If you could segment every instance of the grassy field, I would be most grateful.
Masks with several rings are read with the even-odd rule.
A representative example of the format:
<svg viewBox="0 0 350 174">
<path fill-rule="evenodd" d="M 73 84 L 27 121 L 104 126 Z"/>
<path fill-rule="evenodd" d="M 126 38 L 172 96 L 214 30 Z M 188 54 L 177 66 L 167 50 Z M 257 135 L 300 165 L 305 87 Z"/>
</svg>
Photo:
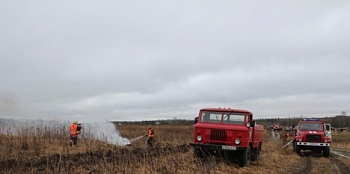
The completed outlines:
<svg viewBox="0 0 350 174">
<path fill-rule="evenodd" d="M 70 147 L 69 142 L 67 127 L 59 127 L 60 131 L 55 129 L 39 128 L 34 129 L 28 128 L 21 130 L 18 135 L 0 135 L 0 173 L 66 173 L 70 172 L 79 173 L 254 173 L 293 173 L 293 169 L 300 164 L 302 157 L 294 153 L 291 147 L 288 149 L 282 149 L 280 140 L 272 140 L 269 133 L 266 131 L 263 147 L 260 158 L 248 167 L 240 168 L 237 163 L 228 162 L 222 159 L 214 158 L 210 158 L 206 160 L 202 160 L 194 158 L 192 149 L 188 144 L 192 141 L 193 135 L 193 126 L 185 125 L 154 125 L 153 128 L 155 132 L 155 149 L 146 149 L 145 144 L 145 138 L 136 141 L 129 146 L 118 146 L 88 138 L 80 138 L 77 147 Z M 121 136 L 132 139 L 146 134 L 148 126 L 136 125 L 119 125 L 117 128 Z M 315 156 L 317 157 L 312 157 L 313 165 L 312 173 L 332 173 L 332 168 L 329 159 Z M 334 133 L 333 138 L 338 140 L 331 145 L 336 148 L 349 149 L 349 133 L 340 134 Z M 325 167 L 327 163 L 331 167 Z M 348 136 L 348 139 L 341 139 Z"/>
<path fill-rule="evenodd" d="M 332 132 L 332 139 L 333 143 L 332 144 L 332 148 L 338 148 L 343 149 L 350 150 L 350 132 L 340 132 L 342 133 L 336 132 Z"/>
</svg>

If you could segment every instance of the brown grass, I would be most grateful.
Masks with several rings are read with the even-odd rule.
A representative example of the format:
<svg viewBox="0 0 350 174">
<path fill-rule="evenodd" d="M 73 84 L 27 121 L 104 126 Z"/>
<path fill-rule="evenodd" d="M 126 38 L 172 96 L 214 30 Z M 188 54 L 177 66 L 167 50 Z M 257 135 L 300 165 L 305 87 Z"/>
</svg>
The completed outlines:
<svg viewBox="0 0 350 174">
<path fill-rule="evenodd" d="M 186 125 L 152 125 L 155 132 L 155 144 L 156 148 L 150 150 L 145 148 L 145 138 L 135 142 L 130 146 L 117 146 L 90 139 L 80 138 L 77 147 L 73 148 L 68 145 L 68 136 L 64 130 L 58 131 L 46 129 L 34 130 L 29 129 L 21 132 L 18 136 L 10 135 L 0 135 L 0 161 L 1 173 L 65 173 L 69 172 L 80 173 L 239 173 L 288 173 L 300 164 L 301 158 L 293 152 L 291 146 L 286 150 L 281 148 L 281 144 L 279 140 L 271 140 L 268 132 L 266 134 L 262 152 L 258 161 L 254 162 L 248 167 L 240 168 L 237 163 L 229 163 L 222 159 L 210 158 L 207 160 L 200 160 L 193 157 L 193 150 L 187 145 L 192 142 L 193 134 L 193 127 Z M 130 139 L 145 135 L 149 126 L 135 125 L 121 125 L 117 127 L 122 136 Z M 330 163 L 328 158 L 318 158 L 314 157 L 313 161 L 315 165 L 322 165 L 324 161 Z M 312 173 L 316 173 L 320 171 L 324 173 L 328 173 L 328 167 L 323 167 L 321 171 L 317 167 L 313 167 Z M 340 142 L 331 146 L 348 148 L 348 146 Z"/>
<path fill-rule="evenodd" d="M 334 148 L 350 150 L 350 132 L 339 132 L 333 131 L 332 134 L 332 143 L 331 147 Z"/>
</svg>

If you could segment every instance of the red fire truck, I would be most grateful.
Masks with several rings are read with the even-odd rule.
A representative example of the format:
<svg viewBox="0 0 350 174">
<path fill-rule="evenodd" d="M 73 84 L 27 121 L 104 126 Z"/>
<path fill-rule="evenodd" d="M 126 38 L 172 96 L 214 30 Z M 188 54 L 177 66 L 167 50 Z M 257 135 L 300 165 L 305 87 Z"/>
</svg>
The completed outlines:
<svg viewBox="0 0 350 174">
<path fill-rule="evenodd" d="M 246 110 L 226 108 L 204 108 L 200 109 L 198 117 L 196 117 L 196 123 L 194 126 L 194 136 L 193 143 L 189 143 L 194 147 L 194 153 L 196 157 L 203 158 L 210 156 L 216 156 L 231 159 L 238 159 L 239 165 L 242 166 L 248 166 L 250 162 L 256 160 L 261 150 L 263 142 L 263 133 L 264 129 L 262 125 L 257 125 L 253 119 L 253 114 Z"/>
<path fill-rule="evenodd" d="M 273 127 L 273 130 L 276 131 L 280 131 L 281 129 L 281 128 L 279 123 L 275 123 Z"/>
<path fill-rule="evenodd" d="M 329 157 L 330 155 L 330 151 L 331 137 L 328 135 L 325 121 L 320 120 L 316 118 L 310 118 L 312 119 L 305 118 L 307 119 L 300 120 L 294 131 L 295 131 L 294 145 L 293 146 L 295 152 L 299 154 L 302 150 L 310 150 L 317 153 L 321 153 L 322 152 L 324 157 Z"/>
</svg>

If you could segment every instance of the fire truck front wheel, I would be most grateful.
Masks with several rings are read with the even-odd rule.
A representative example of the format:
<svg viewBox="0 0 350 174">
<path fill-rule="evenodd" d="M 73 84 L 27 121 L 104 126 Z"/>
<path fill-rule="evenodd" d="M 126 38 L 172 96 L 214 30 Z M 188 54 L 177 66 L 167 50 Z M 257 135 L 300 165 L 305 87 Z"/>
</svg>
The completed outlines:
<svg viewBox="0 0 350 174">
<path fill-rule="evenodd" d="M 240 167 L 249 166 L 251 161 L 251 156 L 252 156 L 251 152 L 251 148 L 249 145 L 246 150 L 244 150 L 240 157 L 239 164 Z"/>
<path fill-rule="evenodd" d="M 328 147 L 324 147 L 323 152 L 323 156 L 325 157 L 329 157 L 330 155 L 330 148 Z"/>
<path fill-rule="evenodd" d="M 294 147 L 294 151 L 298 154 L 300 154 L 301 150 L 299 146 L 298 147 L 297 142 L 294 142 L 294 146 L 292 147 Z"/>
<path fill-rule="evenodd" d="M 194 151 L 194 156 L 197 158 L 206 158 L 208 156 L 206 152 L 199 148 L 196 148 Z"/>
<path fill-rule="evenodd" d="M 252 160 L 251 158 L 252 161 L 256 161 L 260 153 L 261 149 L 261 142 L 258 147 L 254 148 L 253 149 Z"/>
</svg>

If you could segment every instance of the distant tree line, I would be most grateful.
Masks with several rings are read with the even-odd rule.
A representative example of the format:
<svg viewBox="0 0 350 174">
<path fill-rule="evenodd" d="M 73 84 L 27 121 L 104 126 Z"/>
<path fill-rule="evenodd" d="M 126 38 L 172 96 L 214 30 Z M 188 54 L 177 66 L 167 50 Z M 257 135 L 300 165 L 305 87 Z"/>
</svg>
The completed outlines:
<svg viewBox="0 0 350 174">
<path fill-rule="evenodd" d="M 295 118 L 278 118 L 260 119 L 256 119 L 257 123 L 266 126 L 274 125 L 272 124 L 278 123 L 282 126 L 296 126 L 300 120 L 308 117 L 303 117 L 297 118 L 293 117 Z M 350 116 L 337 115 L 339 116 L 331 117 L 317 117 L 321 120 L 323 120 L 331 124 L 331 126 L 336 128 L 345 127 L 349 127 L 350 129 Z M 311 117 L 314 118 L 316 117 Z"/>
<path fill-rule="evenodd" d="M 166 125 L 193 125 L 194 123 L 194 119 L 189 120 L 187 119 L 169 119 L 167 120 L 156 120 L 136 121 L 114 121 L 112 122 L 116 124 L 131 125 L 159 125 L 157 124 Z M 267 118 L 255 119 L 257 123 L 258 124 L 265 125 L 263 126 L 268 127 L 276 123 L 278 123 L 282 126 L 296 126 L 301 119 L 306 118 L 306 117 L 301 118 L 303 117 L 298 118 L 294 117 L 292 118 Z M 332 127 L 338 128 L 343 127 L 349 127 L 350 129 L 350 116 L 338 115 L 339 116 L 331 117 L 319 117 L 320 120 L 323 120 L 332 125 Z"/>
<path fill-rule="evenodd" d="M 178 119 L 170 119 L 166 120 L 155 120 L 137 121 L 114 121 L 113 123 L 117 124 L 130 125 L 159 125 L 157 124 L 166 125 L 190 125 L 194 124 L 194 120 Z"/>
</svg>

